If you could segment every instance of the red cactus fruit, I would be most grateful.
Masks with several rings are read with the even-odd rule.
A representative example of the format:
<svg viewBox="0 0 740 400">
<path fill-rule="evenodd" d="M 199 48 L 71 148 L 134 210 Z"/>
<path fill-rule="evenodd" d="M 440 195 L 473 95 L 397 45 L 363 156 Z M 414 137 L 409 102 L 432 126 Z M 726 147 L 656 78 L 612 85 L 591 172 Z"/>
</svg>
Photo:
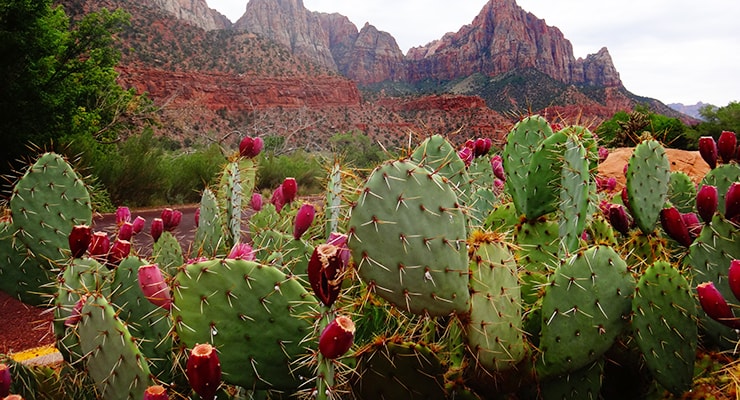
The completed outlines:
<svg viewBox="0 0 740 400">
<path fill-rule="evenodd" d="M 161 236 L 164 230 L 164 224 L 162 219 L 160 218 L 154 218 L 152 221 L 150 229 L 150 233 L 155 243 L 156 243 Z"/>
<path fill-rule="evenodd" d="M 494 176 L 502 181 L 506 181 L 506 176 L 501 156 L 497 155 L 491 158 L 491 165 Z"/>
<path fill-rule="evenodd" d="M 163 222 L 163 229 L 166 231 L 172 231 L 180 224 L 182 217 L 182 212 L 178 210 L 174 210 L 170 208 L 165 208 L 161 214 L 161 218 Z"/>
<path fill-rule="evenodd" d="M 719 292 L 712 281 L 702 283 L 697 286 L 697 292 L 701 306 L 708 316 L 721 323 L 734 329 L 740 329 L 740 319 L 734 317 L 732 310 L 720 292 Z"/>
<path fill-rule="evenodd" d="M 326 327 L 322 332 L 319 339 L 319 350 L 323 357 L 330 359 L 335 359 L 345 354 L 352 347 L 355 330 L 355 326 L 353 322 L 349 317 L 343 316 L 338 316 L 331 322 Z"/>
<path fill-rule="evenodd" d="M 257 212 L 260 211 L 263 205 L 263 196 L 259 193 L 254 193 L 251 197 L 250 201 L 250 205 L 253 210 Z"/>
<path fill-rule="evenodd" d="M 293 236 L 295 240 L 299 240 L 304 233 L 306 232 L 313 222 L 315 215 L 315 208 L 312 204 L 308 203 L 304 203 L 300 208 L 297 213 L 295 218 Z"/>
<path fill-rule="evenodd" d="M 692 241 L 701 233 L 702 225 L 696 213 L 690 212 L 688 213 L 681 213 L 681 217 L 689 232 L 690 237 Z"/>
<path fill-rule="evenodd" d="M 137 216 L 134 220 L 132 224 L 133 224 L 133 228 L 134 234 L 140 233 L 144 228 L 146 220 L 142 217 L 141 216 Z"/>
<path fill-rule="evenodd" d="M 492 147 L 493 142 L 492 141 L 490 138 L 485 138 L 483 139 L 485 144 L 484 150 L 485 150 L 484 154 L 488 154 L 490 151 Z"/>
<path fill-rule="evenodd" d="M 732 220 L 738 219 L 740 216 L 740 182 L 735 182 L 730 186 L 725 195 L 725 218 Z"/>
<path fill-rule="evenodd" d="M 199 226 L 200 212 L 200 208 L 197 208 L 194 213 L 194 219 L 195 227 L 197 227 Z"/>
<path fill-rule="evenodd" d="M 629 217 L 624 206 L 617 204 L 610 204 L 608 207 L 608 219 L 613 228 L 617 231 L 624 235 L 628 235 L 631 223 Z"/>
<path fill-rule="evenodd" d="M 251 261 L 255 260 L 255 254 L 253 248 L 249 244 L 245 243 L 236 243 L 232 248 L 227 258 L 232 259 L 238 259 L 247 261 Z"/>
<path fill-rule="evenodd" d="M 282 193 L 286 204 L 292 203 L 295 199 L 297 194 L 297 183 L 295 178 L 289 177 L 284 179 L 283 183 L 281 185 L 282 189 Z"/>
<path fill-rule="evenodd" d="M 598 148 L 598 162 L 601 163 L 602 163 L 608 158 L 609 154 L 609 150 L 605 147 L 602 146 Z"/>
<path fill-rule="evenodd" d="M 674 207 L 661 209 L 660 216 L 661 225 L 666 233 L 684 247 L 689 247 L 693 243 L 687 227 L 683 220 L 679 211 Z"/>
<path fill-rule="evenodd" d="M 463 147 L 466 147 L 472 150 L 474 150 L 475 146 L 475 140 L 473 139 L 467 139 Z"/>
<path fill-rule="evenodd" d="M 106 232 L 93 232 L 91 240 L 88 249 L 89 253 L 91 257 L 96 258 L 104 259 L 106 258 L 110 248 L 110 240 Z"/>
<path fill-rule="evenodd" d="M 699 153 L 702 158 L 709 166 L 712 169 L 716 168 L 717 163 L 718 153 L 717 143 L 712 136 L 703 136 L 699 138 Z"/>
<path fill-rule="evenodd" d="M 621 197 L 622 203 L 627 210 L 631 212 L 631 208 L 629 202 L 629 197 L 628 195 L 626 185 L 624 188 L 623 186 L 621 193 Z"/>
<path fill-rule="evenodd" d="M 717 142 L 717 150 L 720 157 L 724 163 L 729 163 L 734 157 L 737 145 L 737 138 L 735 132 L 727 131 L 722 131 Z"/>
<path fill-rule="evenodd" d="M 166 390 L 163 386 L 159 385 L 148 386 L 144 393 L 143 400 L 168 400 L 168 395 Z"/>
<path fill-rule="evenodd" d="M 470 166 L 474 158 L 474 152 L 471 148 L 467 147 L 464 147 L 458 151 L 458 155 L 462 161 L 463 161 L 466 166 Z"/>
<path fill-rule="evenodd" d="M 285 198 L 283 192 L 283 185 L 279 185 L 273 192 L 271 196 L 270 202 L 275 206 L 277 212 L 280 212 L 286 203 Z"/>
<path fill-rule="evenodd" d="M 120 227 L 123 223 L 128 222 L 130 222 L 131 218 L 131 213 L 129 208 L 128 207 L 120 206 L 122 207 L 118 207 L 115 213 L 116 220 L 116 224 Z"/>
<path fill-rule="evenodd" d="M 256 157 L 262 150 L 264 146 L 264 140 L 260 137 L 256 137 L 254 138 L 247 136 L 241 140 L 239 147 L 239 153 L 241 157 L 252 158 Z"/>
<path fill-rule="evenodd" d="M 716 186 L 708 185 L 703 185 L 697 193 L 696 202 L 697 211 L 702 220 L 706 223 L 711 222 L 713 216 L 718 206 L 718 192 Z"/>
<path fill-rule="evenodd" d="M 124 259 L 129 256 L 131 249 L 131 242 L 127 240 L 116 239 L 110 249 L 107 256 L 107 260 L 109 264 L 113 265 L 117 265 Z"/>
<path fill-rule="evenodd" d="M 315 248 L 309 261 L 307 271 L 309 282 L 315 294 L 326 307 L 331 307 L 339 295 L 341 288 L 341 281 L 346 264 L 343 264 L 343 260 L 340 247 L 329 243 L 320 245 Z"/>
<path fill-rule="evenodd" d="M 343 266 L 349 265 L 351 253 L 347 245 L 348 235 L 332 232 L 327 240 L 327 243 L 339 247 L 339 255 Z"/>
<path fill-rule="evenodd" d="M 497 195 L 501 194 L 504 190 L 505 182 L 502 180 L 498 178 L 494 178 L 493 183 L 493 193 Z"/>
<path fill-rule="evenodd" d="M 124 222 L 121 226 L 120 224 L 119 230 L 117 236 L 118 239 L 130 241 L 133 236 L 134 232 L 134 226 L 132 222 Z"/>
<path fill-rule="evenodd" d="M 487 148 L 486 142 L 484 138 L 477 138 L 474 143 L 474 155 L 475 157 L 479 157 L 484 156 L 488 152 L 486 146 Z"/>
<path fill-rule="evenodd" d="M 75 304 L 69 316 L 65 319 L 64 324 L 65 326 L 70 327 L 75 326 L 80 321 L 81 317 L 81 312 L 87 300 L 87 295 L 85 294 L 80 297 L 80 298 Z"/>
<path fill-rule="evenodd" d="M 218 387 L 221 381 L 221 365 L 216 351 L 211 344 L 197 344 L 192 350 L 186 364 L 186 375 L 192 389 L 204 400 L 211 400 L 215 399 L 215 395 Z"/>
<path fill-rule="evenodd" d="M 740 260 L 736 259 L 731 261 L 728 272 L 728 279 L 730 288 L 733 294 L 737 300 L 740 300 Z"/>
<path fill-rule="evenodd" d="M 70 232 L 68 239 L 71 252 L 73 258 L 81 258 L 85 254 L 92 239 L 92 229 L 87 225 L 75 225 Z"/>
<path fill-rule="evenodd" d="M 151 264 L 147 265 L 139 266 L 137 273 L 139 287 L 146 299 L 156 306 L 161 307 L 167 310 L 170 310 L 172 301 L 170 290 L 162 275 L 161 271 L 157 264 Z"/>
<path fill-rule="evenodd" d="M 9 395 L 11 384 L 12 379 L 9 366 L 4 363 L 0 363 L 0 397 L 4 397 Z"/>
</svg>

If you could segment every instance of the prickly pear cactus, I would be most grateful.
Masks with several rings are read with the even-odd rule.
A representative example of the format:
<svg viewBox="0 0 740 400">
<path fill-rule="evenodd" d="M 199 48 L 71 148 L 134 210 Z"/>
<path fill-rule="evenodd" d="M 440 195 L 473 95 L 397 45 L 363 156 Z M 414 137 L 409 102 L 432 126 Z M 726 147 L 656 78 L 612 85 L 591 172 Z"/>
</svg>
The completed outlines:
<svg viewBox="0 0 740 400">
<path fill-rule="evenodd" d="M 158 241 L 153 244 L 152 255 L 152 261 L 158 264 L 163 271 L 170 275 L 174 275 L 179 267 L 184 263 L 183 251 L 179 241 L 172 232 L 165 231 L 161 235 Z"/>
<path fill-rule="evenodd" d="M 711 185 L 717 187 L 718 195 L 718 210 L 723 213 L 725 209 L 725 195 L 730 186 L 735 182 L 740 182 L 740 165 L 732 163 L 730 164 L 723 164 L 709 171 L 701 181 L 699 187 L 706 185 Z"/>
<path fill-rule="evenodd" d="M 632 305 L 632 325 L 636 342 L 642 353 L 648 367 L 657 381 L 674 394 L 679 395 L 690 389 L 692 384 L 698 337 L 694 300 L 691 293 L 689 284 L 683 276 L 667 262 L 660 261 L 654 264 L 645 271 L 637 285 Z"/>
<path fill-rule="evenodd" d="M 226 250 L 226 241 L 224 233 L 224 226 L 218 205 L 218 201 L 215 195 L 210 189 L 206 188 L 202 193 L 199 211 L 199 220 L 194 239 L 193 247 L 191 255 L 194 258 L 199 255 L 207 257 L 213 257 Z"/>
<path fill-rule="evenodd" d="M 462 204 L 467 204 L 470 194 L 470 178 L 468 174 L 464 163 L 457 154 L 455 149 L 442 135 L 433 135 L 422 142 L 411 155 L 411 161 L 424 167 L 441 177 L 448 179 L 451 186 Z"/>
<path fill-rule="evenodd" d="M 218 191 L 219 207 L 221 211 L 221 219 L 224 224 L 224 231 L 226 234 L 226 247 L 229 248 L 235 243 L 240 242 L 241 230 L 241 224 L 242 202 L 243 197 L 242 184 L 238 161 L 232 161 L 227 164 L 222 172 Z"/>
<path fill-rule="evenodd" d="M 543 400 L 556 400 L 577 399 L 592 400 L 600 398 L 601 387 L 604 371 L 604 360 L 597 360 L 597 361 L 575 371 L 561 376 L 543 381 L 540 386 Z"/>
<path fill-rule="evenodd" d="M 631 312 L 631 297 L 634 291 L 635 283 L 624 262 L 616 252 L 609 247 L 597 246 L 580 253 L 565 261 L 555 272 L 550 284 L 546 287 L 542 305 L 542 331 L 540 341 L 542 355 L 538 370 L 543 377 L 575 371 L 595 361 L 609 349 L 614 341 L 623 331 L 626 325 L 625 317 Z"/>
<path fill-rule="evenodd" d="M 629 161 L 626 177 L 626 184 L 629 203 L 636 224 L 643 233 L 649 234 L 654 230 L 661 211 L 668 197 L 668 186 L 671 174 L 669 161 L 661 144 L 657 140 L 650 139 L 644 141 L 637 145 Z"/>
<path fill-rule="evenodd" d="M 560 171 L 559 196 L 558 207 L 559 211 L 559 235 L 567 252 L 574 252 L 579 246 L 579 242 L 586 225 L 589 206 L 589 193 L 590 183 L 589 166 L 586 149 L 577 138 L 569 136 L 565 143 L 562 158 L 562 167 Z"/>
<path fill-rule="evenodd" d="M 48 301 L 44 294 L 48 289 L 44 285 L 48 285 L 50 277 L 49 266 L 41 263 L 27 251 L 25 246 L 12 235 L 14 230 L 11 221 L 1 221 L 0 226 L 0 290 L 28 304 L 37 305 L 45 305 Z"/>
<path fill-rule="evenodd" d="M 565 132 L 561 130 L 550 135 L 541 142 L 532 156 L 527 175 L 526 188 L 525 216 L 529 221 L 557 210 L 560 191 L 561 175 L 564 160 L 563 156 L 568 138 Z"/>
<path fill-rule="evenodd" d="M 673 171 L 670 176 L 668 196 L 669 202 L 677 208 L 682 213 L 694 212 L 696 205 L 696 188 L 688 175 L 680 171 Z"/>
<path fill-rule="evenodd" d="M 317 300 L 311 296 L 295 278 L 290 278 L 275 268 L 254 262 L 228 259 L 207 261 L 188 265 L 174 278 L 174 304 L 172 312 L 177 334 L 184 345 L 192 349 L 196 344 L 209 343 L 217 348 L 225 381 L 245 388 L 295 390 L 310 372 L 292 363 L 306 353 L 304 339 L 311 333 L 312 323 L 310 319 L 312 305 L 317 304 Z"/>
<path fill-rule="evenodd" d="M 452 312 L 466 312 L 469 305 L 467 252 L 465 248 L 466 232 L 465 219 L 459 207 L 457 196 L 443 178 L 411 161 L 392 161 L 377 168 L 371 175 L 362 189 L 360 197 L 351 210 L 348 244 L 352 252 L 360 276 L 368 285 L 371 290 L 400 308 L 417 314 L 446 315 Z"/>
</svg>

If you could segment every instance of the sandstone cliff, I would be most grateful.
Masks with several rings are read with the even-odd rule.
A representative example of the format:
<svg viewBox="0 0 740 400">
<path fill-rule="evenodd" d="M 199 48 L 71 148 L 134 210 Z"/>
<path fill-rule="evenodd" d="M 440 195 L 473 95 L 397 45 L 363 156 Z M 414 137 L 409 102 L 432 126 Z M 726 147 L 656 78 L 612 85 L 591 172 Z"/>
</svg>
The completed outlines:
<svg viewBox="0 0 740 400">
<path fill-rule="evenodd" d="M 210 30 L 225 29 L 230 27 L 231 23 L 226 17 L 215 10 L 208 7 L 205 0 L 150 0 L 152 4 L 170 13 L 177 18 L 191 23 L 205 30 Z"/>
</svg>

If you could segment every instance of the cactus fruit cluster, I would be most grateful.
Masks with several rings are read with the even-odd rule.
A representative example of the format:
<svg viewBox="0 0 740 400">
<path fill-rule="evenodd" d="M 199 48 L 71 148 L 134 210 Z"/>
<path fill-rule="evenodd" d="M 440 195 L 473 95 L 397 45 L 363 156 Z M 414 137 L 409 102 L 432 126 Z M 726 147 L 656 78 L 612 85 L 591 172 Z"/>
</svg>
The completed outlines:
<svg viewBox="0 0 740 400">
<path fill-rule="evenodd" d="M 74 393 L 74 398 L 139 399 L 191 398 L 442 399 L 632 398 L 697 393 L 730 372 L 702 372 L 702 360 L 720 357 L 734 363 L 740 325 L 740 209 L 740 175 L 734 134 L 699 140 L 700 153 L 712 169 L 696 187 L 685 175 L 671 171 L 663 145 L 646 134 L 626 165 L 624 191 L 617 190 L 615 181 L 598 176 L 598 163 L 609 156 L 588 128 L 555 126 L 537 115 L 521 119 L 510 131 L 503 149 L 493 149 L 491 141 L 481 137 L 456 146 L 442 135 L 431 135 L 399 158 L 382 162 L 362 179 L 333 161 L 327 172 L 325 199 L 299 202 L 297 181 L 289 177 L 266 198 L 253 190 L 261 138 L 245 138 L 224 167 L 215 186 L 203 189 L 191 243 L 180 243 L 176 234 L 182 213 L 167 208 L 151 224 L 152 247 L 145 257 L 132 246 L 145 225 L 124 206 L 117 211 L 115 236 L 93 230 L 88 189 L 64 159 L 53 153 L 43 154 L 18 181 L 9 202 L 11 218 L 0 222 L 0 289 L 31 303 L 49 305 L 55 316 L 54 331 L 69 380 L 60 379 L 53 390 Z M 28 396 L 46 390 L 40 377 L 45 373 L 1 358 L 0 394 L 19 393 Z M 729 392 L 737 387 L 715 385 Z"/>
</svg>

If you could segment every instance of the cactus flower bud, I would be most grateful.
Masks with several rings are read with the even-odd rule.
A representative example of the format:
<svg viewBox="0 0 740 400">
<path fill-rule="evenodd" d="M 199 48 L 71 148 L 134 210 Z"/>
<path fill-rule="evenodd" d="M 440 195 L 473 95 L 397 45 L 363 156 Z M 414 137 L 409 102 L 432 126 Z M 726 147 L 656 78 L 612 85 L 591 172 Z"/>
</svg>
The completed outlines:
<svg viewBox="0 0 740 400">
<path fill-rule="evenodd" d="M 157 242 L 164 230 L 164 224 L 162 219 L 160 218 L 154 218 L 151 224 L 150 233 L 155 243 L 156 242 Z"/>
<path fill-rule="evenodd" d="M 133 236 L 134 232 L 134 224 L 130 222 L 125 222 L 121 225 L 120 225 L 117 237 L 118 239 L 130 241 Z"/>
<path fill-rule="evenodd" d="M 110 249 L 107 256 L 107 260 L 110 265 L 117 265 L 124 259 L 129 256 L 131 249 L 131 242 L 127 240 L 116 239 Z"/>
<path fill-rule="evenodd" d="M 714 138 L 710 136 L 703 136 L 699 138 L 699 153 L 702 158 L 709 166 L 712 169 L 716 168 L 718 153 L 717 144 Z"/>
<path fill-rule="evenodd" d="M 141 291 L 147 300 L 153 304 L 170 311 L 172 300 L 170 290 L 168 285 L 165 281 L 157 264 L 148 264 L 139 267 L 137 272 L 138 284 Z"/>
<path fill-rule="evenodd" d="M 485 139 L 481 138 L 477 138 L 475 141 L 474 146 L 474 155 L 475 157 L 479 157 L 483 156 L 488 153 L 487 152 Z"/>
<path fill-rule="evenodd" d="M 469 149 L 474 150 L 475 146 L 475 140 L 473 139 L 467 139 L 463 146 L 464 147 L 471 148 Z"/>
<path fill-rule="evenodd" d="M 232 248 L 227 258 L 232 259 L 238 259 L 248 261 L 255 261 L 255 254 L 253 248 L 249 244 L 245 243 L 236 243 Z"/>
<path fill-rule="evenodd" d="M 725 198 L 725 217 L 729 220 L 735 220 L 740 214 L 740 182 L 734 182 L 729 188 L 726 193 Z"/>
<path fill-rule="evenodd" d="M 87 225 L 75 225 L 72 229 L 68 238 L 71 252 L 73 258 L 81 258 L 85 254 L 92 239 L 92 229 Z"/>
<path fill-rule="evenodd" d="M 260 211 L 262 209 L 263 203 L 263 196 L 259 193 L 254 193 L 251 197 L 250 201 L 250 205 L 252 209 L 256 212 Z"/>
<path fill-rule="evenodd" d="M 740 300 L 740 260 L 736 259 L 731 261 L 728 271 L 728 279 L 730 288 L 732 292 L 736 299 Z"/>
<path fill-rule="evenodd" d="M 608 207 L 608 214 L 607 216 L 610 223 L 614 229 L 624 235 L 628 235 L 631 223 L 629 217 L 624 206 L 617 204 L 609 204 Z"/>
<path fill-rule="evenodd" d="M 4 397 L 9 395 L 11 384 L 12 379 L 9 367 L 6 363 L 0 363 L 0 397 Z"/>
<path fill-rule="evenodd" d="M 692 240 L 687 227 L 679 211 L 674 207 L 661 209 L 660 216 L 660 220 L 664 231 L 672 238 L 685 247 L 690 247 Z"/>
<path fill-rule="evenodd" d="M 166 390 L 163 386 L 159 385 L 148 386 L 144 393 L 143 400 L 168 400 L 168 395 Z"/>
<path fill-rule="evenodd" d="M 141 232 L 144 228 L 146 220 L 142 217 L 141 216 L 137 216 L 134 220 L 132 224 L 133 224 L 133 233 L 136 234 Z"/>
<path fill-rule="evenodd" d="M 297 183 L 295 178 L 289 177 L 285 178 L 282 184 L 282 192 L 286 204 L 292 203 L 295 199 L 297 194 Z"/>
<path fill-rule="evenodd" d="M 322 332 L 319 339 L 319 350 L 322 356 L 328 359 L 335 359 L 345 354 L 352 347 L 355 330 L 355 326 L 353 322 L 349 317 L 343 316 L 337 316 L 334 320 L 327 325 Z"/>
<path fill-rule="evenodd" d="M 502 181 L 506 181 L 506 176 L 501 156 L 497 155 L 491 158 L 491 163 L 492 171 L 495 177 Z"/>
<path fill-rule="evenodd" d="M 308 203 L 304 203 L 300 208 L 297 213 L 295 218 L 294 225 L 294 229 L 293 236 L 295 240 L 299 240 L 304 233 L 306 232 L 313 222 L 315 215 L 315 208 L 312 204 Z"/>
<path fill-rule="evenodd" d="M 717 142 L 717 150 L 720 157 L 724 163 L 729 163 L 734 157 L 736 151 L 737 143 L 737 138 L 735 133 L 730 131 L 722 131 Z"/>
<path fill-rule="evenodd" d="M 598 148 L 598 162 L 601 163 L 602 163 L 608 158 L 609 154 L 609 150 L 605 147 L 602 146 Z"/>
<path fill-rule="evenodd" d="M 256 137 L 254 138 L 247 136 L 241 140 L 239 147 L 239 155 L 242 157 L 253 158 L 259 155 L 262 150 L 264 146 L 264 140 L 260 137 Z"/>
<path fill-rule="evenodd" d="M 315 294 L 326 307 L 331 307 L 339 295 L 341 287 L 341 282 L 346 264 L 343 264 L 343 260 L 340 247 L 329 243 L 320 245 L 315 248 L 309 261 L 307 270 L 309 282 Z"/>
<path fill-rule="evenodd" d="M 94 258 L 105 259 L 110 249 L 110 240 L 106 232 L 93 232 L 91 241 L 88 249 L 90 256 Z"/>
<path fill-rule="evenodd" d="M 701 306 L 708 316 L 721 323 L 734 329 L 740 329 L 740 319 L 734 317 L 732 310 L 720 292 L 716 288 L 713 282 L 703 282 L 697 286 L 697 292 Z"/>
<path fill-rule="evenodd" d="M 270 202 L 275 206 L 277 212 L 280 212 L 286 203 L 285 198 L 283 192 L 283 185 L 279 185 L 273 192 L 271 196 Z"/>
<path fill-rule="evenodd" d="M 459 150 L 457 154 L 464 163 L 466 166 L 470 166 L 474 158 L 474 152 L 471 148 L 467 147 L 463 147 L 463 148 Z"/>
<path fill-rule="evenodd" d="M 708 224 L 711 220 L 718 206 L 718 192 L 716 186 L 708 185 L 703 185 L 697 193 L 696 202 L 697 212 L 703 221 Z"/>
<path fill-rule="evenodd" d="M 166 231 L 172 231 L 180 224 L 182 216 L 182 212 L 178 210 L 174 210 L 170 208 L 165 208 L 161 214 L 161 218 L 163 222 L 163 229 Z"/>
<path fill-rule="evenodd" d="M 131 213 L 129 207 L 125 207 L 121 206 L 123 207 L 118 207 L 115 213 L 116 221 L 116 225 L 120 227 L 123 223 L 128 222 L 130 222 L 131 218 Z"/>
<path fill-rule="evenodd" d="M 69 316 L 64 320 L 64 325 L 68 327 L 72 327 L 76 325 L 80 321 L 81 317 L 82 308 L 83 308 L 87 300 L 87 295 L 85 294 L 80 297 L 80 298 L 75 304 Z"/>
<path fill-rule="evenodd" d="M 192 389 L 204 400 L 211 400 L 215 399 L 215 395 L 218 387 L 221 381 L 221 365 L 217 354 L 215 348 L 209 344 L 197 344 L 192 350 L 186 364 L 186 375 Z"/>
</svg>

